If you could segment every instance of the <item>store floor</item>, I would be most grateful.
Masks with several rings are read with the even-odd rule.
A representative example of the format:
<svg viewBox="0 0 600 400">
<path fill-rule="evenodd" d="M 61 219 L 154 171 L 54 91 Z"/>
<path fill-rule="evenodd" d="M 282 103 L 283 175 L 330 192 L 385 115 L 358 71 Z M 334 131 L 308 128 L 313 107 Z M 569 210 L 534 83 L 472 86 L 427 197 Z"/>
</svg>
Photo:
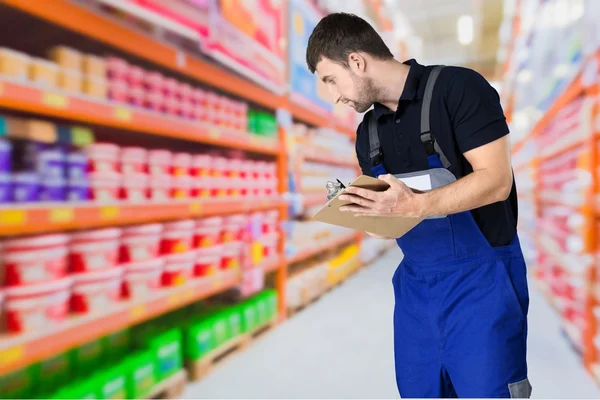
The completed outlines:
<svg viewBox="0 0 600 400">
<path fill-rule="evenodd" d="M 245 351 L 232 356 L 201 381 L 188 385 L 185 398 L 397 398 L 394 376 L 391 317 L 393 297 L 390 280 L 394 267 L 401 256 L 398 250 L 393 250 L 373 265 L 362 270 L 343 285 L 260 339 Z M 562 336 L 556 316 L 536 289 L 531 287 L 529 350 L 530 379 L 534 387 L 533 398 L 600 398 L 600 389 L 585 372 L 579 359 Z"/>
</svg>

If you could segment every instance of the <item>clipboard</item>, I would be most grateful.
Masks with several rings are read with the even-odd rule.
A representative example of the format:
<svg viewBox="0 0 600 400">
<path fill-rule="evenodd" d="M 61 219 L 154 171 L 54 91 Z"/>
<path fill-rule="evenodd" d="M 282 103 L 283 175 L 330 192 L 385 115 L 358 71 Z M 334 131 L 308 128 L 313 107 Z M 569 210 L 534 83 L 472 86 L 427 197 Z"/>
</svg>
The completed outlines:
<svg viewBox="0 0 600 400">
<path fill-rule="evenodd" d="M 339 211 L 340 207 L 353 203 L 346 201 L 342 201 L 337 198 L 345 192 L 341 191 L 316 213 L 312 218 L 314 220 L 334 225 L 356 229 L 392 238 L 399 238 L 405 234 L 425 219 L 423 218 L 376 216 L 360 216 L 356 217 L 351 213 Z M 388 189 L 389 185 L 383 181 L 365 175 L 361 175 L 349 185 L 374 191 L 384 191 Z"/>
</svg>

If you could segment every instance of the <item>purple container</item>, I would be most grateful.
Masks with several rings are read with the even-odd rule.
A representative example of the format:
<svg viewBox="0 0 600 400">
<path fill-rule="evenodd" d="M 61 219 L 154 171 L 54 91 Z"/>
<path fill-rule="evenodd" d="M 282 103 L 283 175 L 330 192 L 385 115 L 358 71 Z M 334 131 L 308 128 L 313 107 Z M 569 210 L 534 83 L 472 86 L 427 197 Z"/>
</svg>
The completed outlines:
<svg viewBox="0 0 600 400">
<path fill-rule="evenodd" d="M 37 157 L 37 173 L 45 178 L 62 178 L 65 176 L 66 158 L 65 153 L 58 149 L 51 149 L 39 153 Z"/>
<path fill-rule="evenodd" d="M 72 202 L 78 202 L 85 201 L 89 200 L 89 181 L 84 178 L 79 178 L 75 179 L 69 179 L 67 191 L 67 201 Z"/>
<path fill-rule="evenodd" d="M 62 176 L 55 178 L 45 178 L 42 182 L 41 189 L 40 200 L 46 202 L 60 202 L 66 200 L 67 186 L 66 181 Z"/>
<path fill-rule="evenodd" d="M 12 146 L 9 141 L 0 139 L 0 173 L 9 173 L 11 170 L 11 160 Z"/>
<path fill-rule="evenodd" d="M 85 178 L 87 175 L 88 163 L 88 159 L 85 154 L 81 153 L 74 152 L 67 155 L 67 177 L 72 180 L 77 179 Z"/>
<path fill-rule="evenodd" d="M 18 173 L 13 175 L 13 198 L 14 202 L 19 203 L 35 202 L 39 201 L 40 191 L 40 181 L 38 176 L 34 173 L 26 172 Z"/>
<path fill-rule="evenodd" d="M 6 173 L 0 173 L 0 204 L 6 203 L 10 203 L 12 199 L 12 180 L 10 174 Z"/>
</svg>

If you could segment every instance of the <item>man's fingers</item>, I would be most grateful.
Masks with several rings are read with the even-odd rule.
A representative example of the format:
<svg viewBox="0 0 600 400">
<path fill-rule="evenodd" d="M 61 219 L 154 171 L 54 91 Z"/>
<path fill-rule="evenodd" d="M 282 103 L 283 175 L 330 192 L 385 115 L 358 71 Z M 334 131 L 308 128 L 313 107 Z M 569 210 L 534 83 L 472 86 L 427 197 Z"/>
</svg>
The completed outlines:
<svg viewBox="0 0 600 400">
<path fill-rule="evenodd" d="M 346 188 L 345 192 L 351 194 L 353 194 L 372 201 L 375 201 L 377 197 L 377 192 L 376 192 L 366 189 L 351 186 L 347 188 Z"/>
<path fill-rule="evenodd" d="M 389 184 L 391 188 L 396 189 L 403 189 L 407 186 L 405 184 L 394 176 L 390 174 L 384 174 L 386 175 L 381 175 L 377 178 Z"/>
<path fill-rule="evenodd" d="M 351 194 L 344 194 L 338 198 L 342 201 L 349 201 L 355 204 L 357 204 L 366 207 L 371 206 L 375 203 L 373 201 L 357 195 Z"/>
</svg>

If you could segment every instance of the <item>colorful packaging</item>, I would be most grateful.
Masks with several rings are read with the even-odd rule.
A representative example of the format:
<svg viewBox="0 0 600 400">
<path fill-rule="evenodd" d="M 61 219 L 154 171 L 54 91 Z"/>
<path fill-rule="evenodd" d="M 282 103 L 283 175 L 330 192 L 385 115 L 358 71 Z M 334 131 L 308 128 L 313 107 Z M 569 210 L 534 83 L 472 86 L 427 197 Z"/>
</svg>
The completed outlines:
<svg viewBox="0 0 600 400">
<path fill-rule="evenodd" d="M 223 311 L 216 314 L 213 320 L 213 335 L 215 348 L 221 346 L 231 338 L 231 329 L 230 329 L 228 316 L 226 312 Z"/>
<path fill-rule="evenodd" d="M 0 204 L 4 203 L 8 203 L 12 201 L 12 182 L 10 174 L 0 172 Z"/>
<path fill-rule="evenodd" d="M 146 398 L 157 382 L 156 375 L 156 366 L 152 352 L 148 349 L 143 351 L 138 351 L 128 358 L 126 362 L 126 378 L 127 398 L 132 399 L 137 399 Z"/>
<path fill-rule="evenodd" d="M 96 376 L 93 376 L 87 379 L 77 380 L 58 390 L 51 398 L 57 400 L 98 400 L 102 399 L 100 392 L 100 385 Z"/>
<path fill-rule="evenodd" d="M 76 274 L 73 275 L 74 282 L 73 287 L 73 292 L 71 300 L 71 308 L 74 313 L 102 313 L 112 309 L 117 306 L 121 298 L 122 282 L 124 271 L 122 267 L 116 267 L 101 270 Z"/>
<path fill-rule="evenodd" d="M 239 306 L 233 306 L 227 311 L 229 328 L 230 330 L 230 337 L 233 338 L 237 337 L 244 332 L 243 326 L 242 311 Z"/>
<path fill-rule="evenodd" d="M 182 337 L 180 329 L 172 329 L 155 337 L 149 341 L 155 360 L 157 381 L 162 381 L 183 368 Z"/>
<path fill-rule="evenodd" d="M 102 399 L 109 400 L 113 399 L 118 400 L 127 398 L 127 378 L 125 364 L 117 364 L 116 366 L 108 368 L 98 373 L 99 386 L 100 394 Z"/>
<path fill-rule="evenodd" d="M 203 320 L 203 321 L 190 324 L 185 330 L 184 335 L 184 356 L 186 360 L 191 360 L 195 361 L 200 359 L 215 348 L 214 335 L 213 330 L 212 321 L 208 320 Z"/>
<path fill-rule="evenodd" d="M 36 202 L 39 201 L 40 195 L 40 178 L 35 173 L 25 172 L 17 173 L 12 175 L 13 198 L 15 202 L 20 203 Z"/>
</svg>

